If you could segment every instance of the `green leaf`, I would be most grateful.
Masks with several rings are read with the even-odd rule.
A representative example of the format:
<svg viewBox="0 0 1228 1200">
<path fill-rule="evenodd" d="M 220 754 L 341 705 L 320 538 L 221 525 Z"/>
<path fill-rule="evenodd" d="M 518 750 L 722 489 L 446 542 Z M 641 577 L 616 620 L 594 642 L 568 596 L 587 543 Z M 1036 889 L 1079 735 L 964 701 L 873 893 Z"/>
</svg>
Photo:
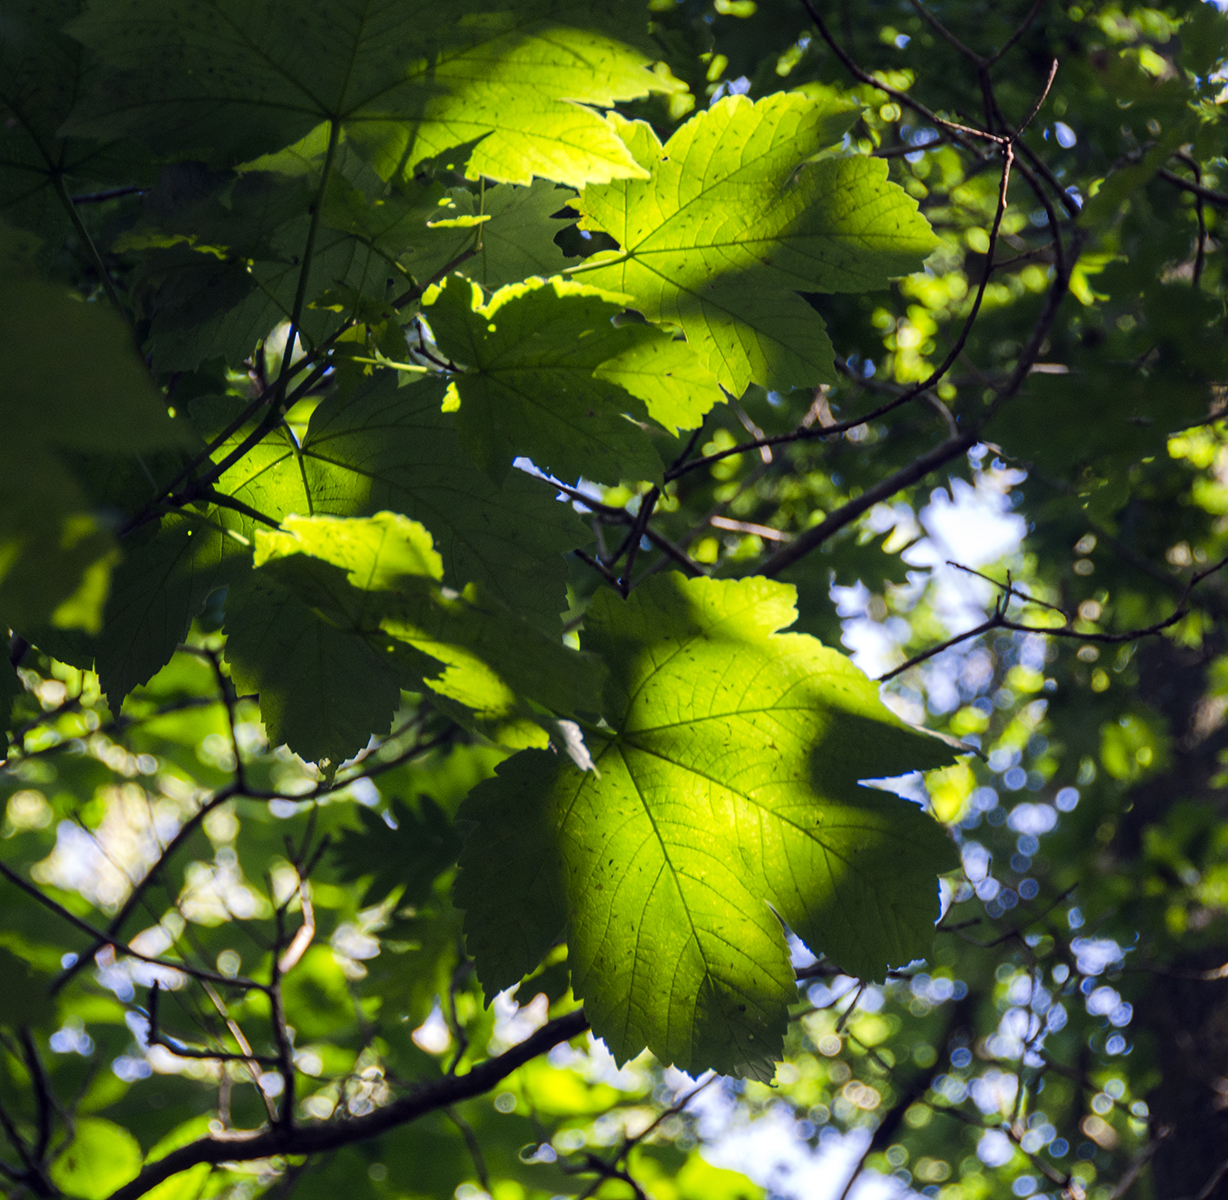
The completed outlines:
<svg viewBox="0 0 1228 1200">
<path fill-rule="evenodd" d="M 1206 382 L 1176 374 L 1149 378 L 1130 365 L 1100 364 L 1094 375 L 1035 376 L 1029 381 L 1027 393 L 1004 407 L 988 429 L 1007 454 L 1052 473 L 1079 477 L 1086 467 L 1102 479 L 1120 474 L 1147 454 L 1162 452 L 1169 433 L 1206 415 L 1212 391 Z"/>
<path fill-rule="evenodd" d="M 183 514 L 165 517 L 154 536 L 125 543 L 125 558 L 115 572 L 105 610 L 103 628 L 94 645 L 94 666 L 113 713 L 119 713 L 123 700 L 133 689 L 146 683 L 168 662 L 212 591 L 242 579 L 250 559 L 250 548 L 216 520 L 217 509 L 211 517 L 186 510 Z"/>
<path fill-rule="evenodd" d="M 580 279 L 634 297 L 634 304 L 649 320 L 679 325 L 709 371 L 735 396 L 752 381 L 779 390 L 834 381 L 832 349 L 821 318 L 798 293 L 864 291 L 885 286 L 889 278 L 915 270 L 937 242 L 913 200 L 887 179 L 887 162 L 866 157 L 810 159 L 839 138 L 855 117 L 855 108 L 843 102 L 787 93 L 752 102 L 741 96 L 727 97 L 680 127 L 663 148 L 648 125 L 610 118 L 651 178 L 587 186 L 578 202 L 584 228 L 605 230 L 621 247 L 586 259 Z"/>
<path fill-rule="evenodd" d="M 403 517 L 388 513 L 366 520 L 287 517 L 284 533 L 262 533 L 257 544 L 256 567 L 272 563 L 274 569 L 256 570 L 231 589 L 226 606 L 227 658 L 239 692 L 259 695 L 262 718 L 272 744 L 285 744 L 309 762 L 319 762 L 332 771 L 366 744 L 372 733 L 385 734 L 400 703 L 401 686 L 410 686 L 392 640 L 380 630 L 378 607 L 363 590 L 391 587 L 407 575 L 436 579 L 442 568 L 425 528 Z M 322 558 L 303 569 L 305 557 L 315 554 Z"/>
<path fill-rule="evenodd" d="M 469 587 L 460 595 L 442 590 L 436 582 L 443 566 L 424 527 L 394 512 L 364 519 L 286 517 L 283 533 L 257 533 L 256 573 L 234 584 L 226 604 L 227 655 L 239 692 L 258 694 L 270 740 L 333 769 L 365 745 L 372 731 L 383 734 L 400 704 L 400 689 L 430 689 L 491 720 L 531 717 L 521 697 L 566 715 L 599 710 L 602 674 L 597 664 L 538 631 Z"/>
<path fill-rule="evenodd" d="M 287 22 L 284 6 L 269 0 L 109 0 L 91 5 L 68 31 L 99 53 L 109 73 L 80 105 L 67 127 L 73 133 L 100 136 L 137 134 L 156 148 L 182 155 L 203 151 L 228 166 L 295 143 L 324 121 L 338 121 L 388 178 L 452 147 L 478 140 L 467 167 L 471 176 L 528 184 L 534 174 L 573 184 L 639 175 L 640 171 L 614 132 L 588 106 L 609 107 L 617 101 L 685 89 L 672 77 L 651 72 L 647 56 L 591 27 L 586 9 L 573 2 L 535 5 L 531 11 L 489 13 L 476 3 L 379 0 L 356 8 L 339 0 L 316 3 Z M 616 6 L 634 22 L 643 30 L 643 10 L 629 4 Z"/>
<path fill-rule="evenodd" d="M 35 446 L 89 453 L 133 454 L 164 448 L 193 447 L 196 440 L 186 425 L 171 420 L 165 402 L 135 352 L 122 321 L 103 304 L 87 303 L 60 287 L 34 281 L 0 281 L 0 308 L 6 315 L 0 334 L 0 350 L 6 365 L 6 384 L 0 399 L 0 419 L 4 427 L 6 448 L 16 453 Z"/>
<path fill-rule="evenodd" d="M 54 1005 L 50 1002 L 47 990 L 50 980 L 47 976 L 35 971 L 27 960 L 0 944 L 0 972 L 5 983 L 0 990 L 0 1024 L 12 1029 L 39 1024 L 52 1017 Z"/>
<path fill-rule="evenodd" d="M 118 251 L 146 251 L 135 290 L 150 325 L 149 343 L 158 372 L 191 370 L 207 359 L 220 357 L 237 367 L 280 322 L 289 320 L 299 284 L 314 192 L 307 180 L 252 172 L 237 179 L 208 177 L 197 167 L 174 168 L 146 205 L 151 219 L 116 242 Z M 326 224 L 318 233 L 304 289 L 308 305 L 299 319 L 303 342 L 314 346 L 338 328 L 348 313 L 310 304 L 332 288 L 385 299 L 388 278 L 399 273 L 380 246 L 389 225 L 406 222 L 403 204 L 394 217 L 378 209 L 360 225 L 350 211 L 366 203 L 365 197 L 346 207 L 336 194 L 349 185 L 335 178 L 328 209 L 341 228 Z M 425 204 L 409 210 L 420 226 L 433 208 Z"/>
<path fill-rule="evenodd" d="M 326 517 L 317 518 L 289 517 L 283 523 L 284 532 L 260 532 L 256 559 L 257 567 L 287 556 L 302 554 L 314 556 L 346 571 L 350 585 L 361 591 L 385 591 L 394 589 L 408 578 L 441 579 L 442 561 L 434 546 L 430 535 L 422 525 L 393 513 L 381 513 L 369 519 L 340 520 Z"/>
<path fill-rule="evenodd" d="M 1104 274 L 1105 284 L 1123 299 L 1137 300 L 1137 320 L 1125 341 L 1120 331 L 1107 351 L 1116 361 L 1105 361 L 1105 351 L 1075 343 L 1066 349 L 1063 373 L 1033 372 L 1020 395 L 1001 408 L 989 428 L 1005 452 L 1054 475 L 1119 480 L 1125 487 L 1127 471 L 1147 455 L 1164 454 L 1169 434 L 1196 423 L 1213 411 L 1219 385 L 1228 367 L 1221 302 L 1183 284 L 1149 281 L 1145 292 L 1121 269 L 1112 266 Z"/>
<path fill-rule="evenodd" d="M 713 382 L 692 401 L 679 403 L 668 385 L 647 383 L 644 369 L 659 355 L 666 364 L 699 373 L 686 348 L 652 326 L 636 323 L 615 326 L 611 320 L 622 312 L 621 298 L 591 287 L 557 278 L 550 280 L 535 279 L 501 289 L 486 304 L 478 287 L 452 278 L 424 297 L 431 327 L 441 352 L 470 369 L 453 378 L 460 401 L 459 429 L 462 442 L 482 468 L 499 481 L 518 455 L 527 455 L 538 468 L 568 479 L 584 476 L 614 483 L 622 479 L 661 479 L 661 460 L 643 430 L 627 416 L 646 417 L 648 408 L 621 385 L 624 381 L 649 394 L 672 426 L 721 394 Z"/>
<path fill-rule="evenodd" d="M 244 688 L 259 691 L 270 735 L 311 760 L 327 758 L 334 764 L 363 746 L 369 730 L 383 731 L 396 708 L 400 686 L 420 691 L 423 685 L 489 719 L 531 716 L 520 696 L 566 716 L 599 711 L 602 673 L 597 663 L 539 632 L 470 587 L 458 596 L 435 584 L 442 567 L 424 527 L 397 514 L 383 513 L 368 519 L 286 518 L 285 533 L 257 534 L 257 581 L 242 586 L 236 618 L 226 618 L 231 638 L 227 653 Z"/>
<path fill-rule="evenodd" d="M 535 275 L 547 277 L 561 273 L 570 262 L 552 239 L 568 222 L 553 216 L 574 199 L 574 193 L 538 179 L 528 188 L 502 184 L 484 189 L 480 197 L 463 188 L 449 190 L 446 204 L 437 206 L 429 224 L 434 234 L 431 243 L 404 263 L 419 280 L 427 279 L 474 244 L 474 231 L 461 225 L 449 229 L 448 222 L 481 218 L 480 250 L 457 269 L 490 291 Z"/>
<path fill-rule="evenodd" d="M 139 1145 L 126 1129 L 110 1121 L 95 1117 L 87 1117 L 76 1121 L 71 1142 L 66 1150 L 52 1164 L 49 1177 L 66 1195 L 84 1200 L 103 1200 L 124 1183 L 135 1177 L 141 1166 L 142 1157 Z"/>
<path fill-rule="evenodd" d="M 1228 16 L 1211 5 L 1193 5 L 1181 27 L 1181 58 L 1196 75 L 1208 75 L 1228 54 Z"/>
<path fill-rule="evenodd" d="M 30 628 L 43 624 L 97 632 L 117 546 L 111 533 L 95 511 L 88 487 L 89 465 L 100 456 L 135 457 L 160 449 L 194 447 L 196 439 L 187 425 L 170 420 L 163 397 L 136 355 L 123 321 L 102 304 L 87 304 L 62 288 L 32 280 L 0 281 L 0 310 L 6 314 L 0 333 L 0 356 L 6 364 L 6 381 L 0 402 L 0 574 L 0 606 L 9 624 Z"/>
<path fill-rule="evenodd" d="M 390 373 L 383 373 L 346 399 L 328 399 L 314 412 L 302 450 L 302 467 L 315 512 L 357 517 L 392 509 L 424 524 L 444 560 L 443 584 L 457 591 L 475 581 L 514 612 L 542 628 L 558 631 L 558 615 L 565 605 L 565 553 L 589 539 L 572 507 L 556 502 L 551 487 L 519 471 L 510 473 L 500 487 L 468 465 L 457 441 L 454 416 L 441 412 L 445 384 L 429 380 L 399 389 Z"/>
<path fill-rule="evenodd" d="M 937 875 L 959 862 L 945 831 L 913 805 L 859 786 L 859 781 L 949 762 L 950 750 L 903 725 L 878 699 L 876 689 L 847 659 L 806 636 L 776 632 L 794 619 L 793 588 L 761 579 L 717 581 L 669 575 L 650 579 L 625 602 L 603 590 L 586 615 L 586 644 L 603 656 L 612 671 L 606 692 L 607 727 L 587 731 L 600 778 L 542 751 L 524 751 L 501 765 L 495 780 L 479 785 L 461 812 L 477 826 L 461 856 L 456 902 L 466 910 L 466 937 L 488 997 L 521 979 L 566 928 L 573 985 L 598 1035 L 622 1061 L 644 1048 L 685 1070 L 760 1072 L 781 1047 L 787 1007 L 797 996 L 781 921 L 851 974 L 870 978 L 928 953 L 938 912 Z"/>
<path fill-rule="evenodd" d="M 708 411 L 726 398 L 713 375 L 704 367 L 692 345 L 678 338 L 655 336 L 640 336 L 631 345 L 600 365 L 594 373 L 596 378 L 616 383 L 632 395 L 642 400 L 651 418 L 670 432 L 698 427 Z"/>
<path fill-rule="evenodd" d="M 96 73 L 83 46 L 61 33 L 62 25 L 80 12 L 80 0 L 5 0 L 0 7 L 0 216 L 38 235 L 44 242 L 41 258 L 48 259 L 59 249 L 70 224 L 68 209 L 56 192 L 57 180 L 67 180 L 76 185 L 114 179 L 129 183 L 144 172 L 140 158 L 112 143 L 90 139 L 58 137 L 59 129 Z"/>
<path fill-rule="evenodd" d="M 394 796 L 388 810 L 396 824 L 390 827 L 384 817 L 366 808 L 356 810 L 363 827 L 360 831 L 347 830 L 331 852 L 344 879 L 357 880 L 367 876 L 372 877 L 360 901 L 363 906 L 380 903 L 395 888 L 404 887 L 399 902 L 403 905 L 419 906 L 429 897 L 434 880 L 455 862 L 461 843 L 446 813 L 428 796 L 422 795 L 413 807 Z"/>
<path fill-rule="evenodd" d="M 226 658 L 239 693 L 258 695 L 262 720 L 272 745 L 286 744 L 306 761 L 319 763 L 330 777 L 340 764 L 362 749 L 373 735 L 385 734 L 400 703 L 402 673 L 390 656 L 389 639 L 378 637 L 378 630 L 353 631 L 321 618 L 317 610 L 281 579 L 267 572 L 254 572 L 231 587 L 226 602 Z M 329 581 L 342 586 L 343 579 Z"/>
</svg>

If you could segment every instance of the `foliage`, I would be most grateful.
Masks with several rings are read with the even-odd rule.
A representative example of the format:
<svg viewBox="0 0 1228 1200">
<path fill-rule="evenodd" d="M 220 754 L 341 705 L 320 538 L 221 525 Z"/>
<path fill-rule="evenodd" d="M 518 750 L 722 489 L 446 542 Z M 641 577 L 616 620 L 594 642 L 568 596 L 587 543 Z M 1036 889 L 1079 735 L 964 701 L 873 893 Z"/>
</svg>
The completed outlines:
<svg viewBox="0 0 1228 1200">
<path fill-rule="evenodd" d="M 1197 0 L 1159 6 L 706 0 L 378 1 L 0 0 L 0 416 L 0 621 L 11 638 L 0 686 L 8 753 L 0 772 L 0 1174 L 12 1196 L 151 1197 L 728 1197 L 802 1193 L 759 1161 L 732 1162 L 720 1129 L 785 1121 L 804 1160 L 851 1138 L 850 1194 L 876 1171 L 946 1200 L 1006 1194 L 1221 1196 L 1228 851 L 1223 818 L 1228 701 L 1224 254 L 1227 16 Z M 1005 558 L 945 539 L 953 515 L 1020 512 Z M 881 674 L 881 688 L 835 646 L 841 639 Z"/>
</svg>

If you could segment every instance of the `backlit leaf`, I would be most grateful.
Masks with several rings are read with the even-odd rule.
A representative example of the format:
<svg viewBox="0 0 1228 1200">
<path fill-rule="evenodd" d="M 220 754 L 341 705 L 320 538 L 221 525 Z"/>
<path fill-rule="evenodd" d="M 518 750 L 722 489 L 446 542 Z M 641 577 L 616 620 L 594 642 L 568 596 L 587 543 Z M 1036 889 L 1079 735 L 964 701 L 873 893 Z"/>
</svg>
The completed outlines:
<svg viewBox="0 0 1228 1200">
<path fill-rule="evenodd" d="M 88 462 L 107 455 L 120 458 L 194 446 L 197 440 L 186 423 L 171 421 L 163 399 L 136 354 L 122 320 L 103 304 L 87 304 L 59 287 L 33 280 L 0 281 L 0 358 L 6 363 L 5 386 L 0 396 L 0 608 L 9 624 L 98 630 L 110 572 L 118 554 L 115 539 L 95 509 L 86 479 Z"/>
<path fill-rule="evenodd" d="M 467 463 L 457 441 L 454 416 L 440 412 L 445 384 L 431 380 L 401 389 L 386 374 L 344 401 L 327 400 L 313 415 L 303 450 L 303 469 L 316 512 L 352 516 L 392 509 L 424 524 L 444 562 L 443 583 L 458 590 L 469 582 L 479 583 L 511 610 L 544 627 L 558 628 L 558 614 L 564 606 L 565 553 L 587 541 L 585 530 L 572 508 L 556 502 L 549 486 L 519 471 L 510 473 L 499 487 Z"/>
<path fill-rule="evenodd" d="M 605 694 L 608 727 L 587 730 L 600 778 L 546 752 L 525 751 L 501 765 L 496 779 L 477 787 L 461 813 L 477 827 L 462 855 L 457 902 L 466 909 L 467 940 L 489 997 L 527 973 L 565 929 L 574 989 L 597 1032 L 621 1061 L 648 1047 L 663 1061 L 687 1070 L 760 1072 L 779 1048 L 795 986 L 781 921 L 851 974 L 872 978 L 928 952 L 938 911 L 935 874 L 958 864 L 953 847 L 937 823 L 906 802 L 859 786 L 859 781 L 949 762 L 950 750 L 906 727 L 879 702 L 875 687 L 844 657 L 804 635 L 777 633 L 794 619 L 793 588 L 760 579 L 718 582 L 667 575 L 647 581 L 626 602 L 602 591 L 586 615 L 586 645 L 602 653 L 612 672 Z"/>
<path fill-rule="evenodd" d="M 258 692 L 269 736 L 311 761 L 327 761 L 332 768 L 363 747 L 371 730 L 385 731 L 399 703 L 400 689 L 422 690 L 424 686 L 490 719 L 530 717 L 521 697 L 566 715 L 599 710 L 602 673 L 597 663 L 542 633 L 468 587 L 460 596 L 443 591 L 436 582 L 442 565 L 423 526 L 397 514 L 382 513 L 368 519 L 286 518 L 284 533 L 258 533 L 255 576 L 238 584 L 227 604 L 227 656 L 242 692 Z"/>
<path fill-rule="evenodd" d="M 297 9 L 289 21 L 284 6 L 271 0 L 111 0 L 93 4 L 70 27 L 71 34 L 99 53 L 109 73 L 78 108 L 68 127 L 75 133 L 97 136 L 138 135 L 158 149 L 183 153 L 203 149 L 227 166 L 288 146 L 325 121 L 340 122 L 386 177 L 412 170 L 416 162 L 480 138 L 468 162 L 470 175 L 527 184 L 535 174 L 574 184 L 641 174 L 617 136 L 587 105 L 609 107 L 616 101 L 684 89 L 677 80 L 650 72 L 648 57 L 590 26 L 576 3 L 543 4 L 529 10 L 490 13 L 477 3 L 382 0 L 356 7 L 338 0 L 320 0 Z M 629 30 L 636 31 L 633 5 L 625 5 Z"/>
<path fill-rule="evenodd" d="M 71 1142 L 63 1154 L 56 1158 L 49 1176 L 65 1195 L 83 1200 L 103 1200 L 121 1185 L 136 1175 L 141 1165 L 142 1155 L 136 1139 L 124 1128 L 110 1121 L 95 1117 L 87 1117 L 76 1122 Z"/>
<path fill-rule="evenodd" d="M 610 118 L 650 177 L 587 187 L 578 202 L 584 228 L 605 230 L 621 247 L 592 256 L 577 278 L 634 297 L 633 305 L 650 320 L 677 324 L 687 335 L 705 366 L 736 396 L 752 381 L 778 390 L 833 381 L 832 352 L 821 318 L 798 293 L 863 291 L 884 286 L 890 277 L 916 270 L 936 242 L 916 203 L 887 178 L 887 162 L 863 157 L 809 159 L 839 139 L 856 115 L 847 103 L 786 92 L 752 103 L 743 96 L 726 97 L 681 127 L 663 148 L 648 125 Z"/>
<path fill-rule="evenodd" d="M 612 324 L 623 308 L 619 297 L 559 278 L 507 286 L 486 302 L 478 288 L 451 279 L 428 297 L 427 315 L 441 351 L 466 368 L 452 382 L 460 397 L 459 428 L 462 441 L 481 467 L 500 480 L 518 454 L 528 455 L 538 468 L 564 478 L 588 477 L 614 482 L 623 479 L 661 479 L 661 460 L 640 426 L 627 418 L 659 414 L 671 432 L 680 420 L 697 424 L 707 407 L 721 397 L 714 381 L 699 366 L 691 349 L 654 327 L 642 323 Z M 652 364 L 679 372 L 680 378 L 646 379 Z M 700 384 L 692 391 L 684 389 L 687 382 Z"/>
</svg>

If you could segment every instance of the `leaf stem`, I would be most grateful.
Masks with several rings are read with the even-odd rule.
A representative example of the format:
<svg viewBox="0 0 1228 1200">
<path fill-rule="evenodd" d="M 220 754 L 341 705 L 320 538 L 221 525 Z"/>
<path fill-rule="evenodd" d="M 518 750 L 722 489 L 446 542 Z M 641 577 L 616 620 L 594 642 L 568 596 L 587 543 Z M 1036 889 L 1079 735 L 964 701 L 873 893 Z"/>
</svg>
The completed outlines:
<svg viewBox="0 0 1228 1200">
<path fill-rule="evenodd" d="M 332 168 L 339 142 L 341 127 L 341 121 L 333 117 L 330 122 L 328 143 L 321 171 L 321 180 L 315 201 L 312 206 L 307 238 L 303 254 L 303 259 L 290 318 L 285 347 L 278 379 L 278 389 L 269 408 L 280 416 L 280 402 L 284 394 L 284 380 L 288 382 L 287 370 L 293 356 L 294 345 L 299 335 L 318 233 Z"/>
<path fill-rule="evenodd" d="M 130 314 L 121 301 L 114 282 L 98 249 L 82 220 L 74 202 L 66 189 L 62 175 L 57 173 L 52 176 L 53 187 L 92 263 L 111 304 L 124 322 L 138 357 L 143 358 L 140 342 Z"/>
</svg>

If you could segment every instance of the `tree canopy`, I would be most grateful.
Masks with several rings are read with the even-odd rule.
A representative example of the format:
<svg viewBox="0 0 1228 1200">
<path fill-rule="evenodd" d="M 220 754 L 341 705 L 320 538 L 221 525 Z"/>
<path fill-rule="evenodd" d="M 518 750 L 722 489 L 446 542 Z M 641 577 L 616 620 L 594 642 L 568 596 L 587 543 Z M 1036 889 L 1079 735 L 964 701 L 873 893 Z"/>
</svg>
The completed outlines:
<svg viewBox="0 0 1228 1200">
<path fill-rule="evenodd" d="M 803 1194 L 787 1177 L 725 1154 L 722 1130 L 784 1124 L 800 1161 L 851 1163 L 828 1187 L 841 1200 L 880 1180 L 945 1200 L 1228 1197 L 1228 585 L 1228 350 L 1223 225 L 1228 204 L 1228 16 L 1212 4 L 953 0 L 435 0 L 0 0 L 0 621 L 10 640 L 0 667 L 0 1180 L 12 1197 L 426 1200 L 692 1200 Z M 995 550 L 976 513 L 1014 531 Z"/>
</svg>

